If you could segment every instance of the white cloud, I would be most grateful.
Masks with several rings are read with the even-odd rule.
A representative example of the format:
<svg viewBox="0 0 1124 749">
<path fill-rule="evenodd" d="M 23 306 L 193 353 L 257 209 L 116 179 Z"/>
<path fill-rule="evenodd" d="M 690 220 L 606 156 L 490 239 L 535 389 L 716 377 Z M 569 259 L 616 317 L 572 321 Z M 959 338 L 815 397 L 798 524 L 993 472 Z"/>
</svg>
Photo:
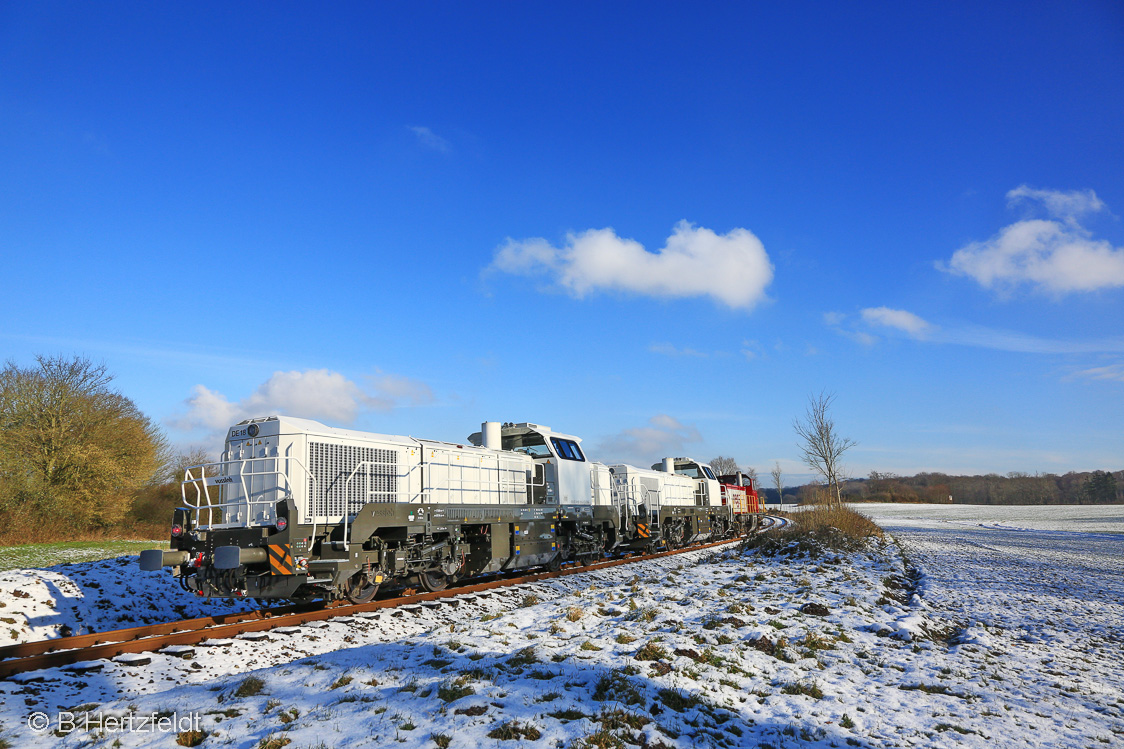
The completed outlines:
<svg viewBox="0 0 1124 749">
<path fill-rule="evenodd" d="M 866 308 L 861 311 L 862 319 L 868 323 L 892 328 L 900 330 L 915 338 L 923 338 L 929 333 L 933 326 L 918 316 L 908 311 L 884 307 Z"/>
<path fill-rule="evenodd" d="M 709 356 L 707 353 L 698 351 L 687 347 L 679 348 L 670 343 L 654 343 L 649 346 L 648 350 L 653 353 L 673 357 L 688 357 L 705 358 Z"/>
<path fill-rule="evenodd" d="M 1007 193 L 1010 204 L 1029 202 L 1040 206 L 1051 218 L 1026 219 L 1002 228 L 997 235 L 986 241 L 970 243 L 955 252 L 947 264 L 937 262 L 936 267 L 943 271 L 972 278 L 985 288 L 1008 291 L 1024 283 L 1040 291 L 1058 295 L 1124 286 L 1124 248 L 1114 248 L 1108 241 L 1095 239 L 1078 221 L 1082 216 L 1104 210 L 1105 206 L 1092 190 L 1067 192 L 1040 190 L 1022 186 Z"/>
<path fill-rule="evenodd" d="M 1073 377 L 1082 377 L 1097 380 L 1107 380 L 1124 382 L 1124 364 L 1114 364 L 1105 366 L 1092 368 L 1080 371 L 1074 373 Z"/>
<path fill-rule="evenodd" d="M 1124 339 L 1074 340 L 1049 339 L 1017 332 L 961 323 L 939 327 L 908 311 L 882 307 L 861 309 L 861 320 L 867 324 L 898 329 L 917 339 L 934 343 L 966 346 L 1021 353 L 1046 354 L 1071 354 L 1118 353 L 1124 351 Z M 848 317 L 841 313 L 829 313 L 824 315 L 825 322 L 840 334 L 864 345 L 872 345 L 880 339 L 848 324 Z"/>
<path fill-rule="evenodd" d="M 423 382 L 402 376 L 379 372 L 366 378 L 379 396 L 373 400 L 386 404 L 384 408 L 380 408 L 375 410 L 387 410 L 405 401 L 411 405 L 420 405 L 432 402 L 433 396 L 431 389 Z"/>
<path fill-rule="evenodd" d="M 879 342 L 879 338 L 863 331 L 842 331 L 850 338 L 860 344 L 869 347 L 874 345 Z"/>
<path fill-rule="evenodd" d="M 509 239 L 497 251 L 490 267 L 504 272 L 523 275 L 547 274 L 562 288 L 577 299 L 598 290 L 617 290 L 664 298 L 707 296 L 731 308 L 751 308 L 766 298 L 765 289 L 773 279 L 773 267 L 760 240 L 747 229 L 737 228 L 724 235 L 691 224 L 685 220 L 678 223 L 662 249 L 653 254 L 634 240 L 621 238 L 610 228 L 568 234 L 565 246 L 558 249 L 541 237 L 522 240 Z"/>
<path fill-rule="evenodd" d="M 933 340 L 939 342 L 1021 353 L 1050 354 L 1074 354 L 1115 353 L 1124 352 L 1124 339 L 1078 340 L 1063 340 L 1043 338 L 1017 332 L 972 325 L 965 325 L 960 327 L 947 329 L 934 336 Z"/>
<path fill-rule="evenodd" d="M 853 329 L 853 326 L 849 325 L 847 315 L 840 312 L 828 312 L 823 314 L 823 319 L 826 325 L 841 335 L 865 346 L 872 346 L 878 342 L 878 338 L 864 331 Z M 806 355 L 815 355 L 819 351 L 810 346 Z"/>
<path fill-rule="evenodd" d="M 1010 206 L 1024 201 L 1041 203 L 1050 215 L 1070 222 L 1087 213 L 1099 212 L 1105 208 L 1105 204 L 1098 198 L 1093 190 L 1063 192 L 1030 188 L 1026 185 L 1022 185 L 1009 191 L 1006 196 Z"/>
<path fill-rule="evenodd" d="M 444 153 L 451 151 L 451 145 L 449 141 L 433 132 L 430 128 L 422 126 L 411 126 L 409 129 L 415 134 L 419 142 L 426 147 Z"/>
<path fill-rule="evenodd" d="M 626 429 L 601 441 L 598 448 L 598 453 L 611 463 L 620 462 L 632 463 L 642 467 L 647 467 L 667 457 L 678 457 L 683 455 L 683 447 L 687 442 L 701 442 L 701 436 L 694 426 L 681 424 L 677 419 L 665 414 L 660 414 L 651 418 L 646 426 Z"/>
<path fill-rule="evenodd" d="M 320 420 L 332 425 L 353 423 L 362 410 L 386 411 L 407 403 L 415 405 L 430 402 L 433 395 L 426 384 L 400 376 L 381 373 L 366 378 L 371 387 L 366 389 L 339 373 L 325 369 L 298 371 L 276 372 L 247 397 L 235 402 L 203 385 L 196 385 L 186 402 L 187 412 L 168 421 L 173 428 L 188 431 L 200 428 L 216 432 L 247 418 L 281 414 Z"/>
<path fill-rule="evenodd" d="M 196 385 L 192 390 L 192 395 L 185 402 L 188 407 L 188 413 L 174 418 L 169 422 L 173 427 L 187 431 L 199 427 L 212 431 L 222 429 L 241 420 L 239 407 L 229 402 L 222 394 L 211 390 L 203 385 Z"/>
</svg>

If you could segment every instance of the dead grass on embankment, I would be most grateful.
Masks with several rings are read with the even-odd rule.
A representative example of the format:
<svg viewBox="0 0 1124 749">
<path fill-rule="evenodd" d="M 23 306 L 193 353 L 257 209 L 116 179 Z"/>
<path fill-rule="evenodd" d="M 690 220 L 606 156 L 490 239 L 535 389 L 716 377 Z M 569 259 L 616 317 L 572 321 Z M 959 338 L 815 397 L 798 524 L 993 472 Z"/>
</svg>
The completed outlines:
<svg viewBox="0 0 1124 749">
<path fill-rule="evenodd" d="M 815 556 L 828 552 L 844 552 L 865 549 L 872 541 L 881 541 L 884 535 L 882 529 L 866 516 L 844 505 L 820 504 L 785 515 L 792 521 L 787 527 L 748 536 L 742 543 L 742 550 L 759 550 L 765 553 L 789 555 L 806 553 Z"/>
<path fill-rule="evenodd" d="M 0 512 L 0 548 L 30 544 L 72 542 L 97 542 L 159 539 L 168 537 L 171 514 L 160 522 L 129 518 L 111 526 L 98 528 L 81 527 L 66 517 L 55 517 L 25 513 Z"/>
</svg>

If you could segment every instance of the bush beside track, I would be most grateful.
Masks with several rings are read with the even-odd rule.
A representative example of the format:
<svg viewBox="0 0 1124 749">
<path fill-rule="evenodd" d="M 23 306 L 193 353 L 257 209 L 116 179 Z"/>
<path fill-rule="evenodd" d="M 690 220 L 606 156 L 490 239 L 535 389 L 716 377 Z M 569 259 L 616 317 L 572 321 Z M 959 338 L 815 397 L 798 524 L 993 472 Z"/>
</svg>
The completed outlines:
<svg viewBox="0 0 1124 749">
<path fill-rule="evenodd" d="M 744 551 L 755 550 L 770 555 L 784 555 L 809 554 L 814 557 L 827 552 L 845 552 L 865 549 L 871 541 L 881 541 L 884 536 L 882 529 L 866 516 L 844 505 L 820 504 L 784 516 L 792 521 L 786 526 L 746 537 L 738 548 Z"/>
</svg>

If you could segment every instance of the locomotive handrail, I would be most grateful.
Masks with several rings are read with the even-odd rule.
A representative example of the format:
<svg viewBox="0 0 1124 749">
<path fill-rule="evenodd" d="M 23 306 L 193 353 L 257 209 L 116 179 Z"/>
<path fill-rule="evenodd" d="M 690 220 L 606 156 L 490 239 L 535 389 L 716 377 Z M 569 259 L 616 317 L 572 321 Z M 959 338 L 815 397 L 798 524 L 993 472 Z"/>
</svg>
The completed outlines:
<svg viewBox="0 0 1124 749">
<path fill-rule="evenodd" d="M 279 482 L 270 489 L 263 489 L 262 493 L 269 491 L 284 492 L 287 497 L 294 497 L 294 487 L 288 471 L 278 468 L 255 470 L 254 462 L 271 461 L 276 466 L 279 461 L 290 461 L 300 468 L 311 481 L 314 494 L 318 487 L 317 479 L 299 459 L 291 456 L 273 456 L 230 459 L 191 466 L 185 469 L 185 478 L 181 482 L 181 497 L 186 506 L 196 510 L 197 515 L 206 509 L 209 527 L 214 525 L 214 512 L 229 507 L 246 506 L 246 524 L 250 525 L 254 505 L 275 506 L 278 499 L 253 501 L 251 489 L 246 480 L 258 476 L 282 476 L 284 486 Z M 232 478 L 226 467 L 237 465 L 239 482 L 243 497 L 235 501 L 216 502 L 210 497 L 208 479 Z M 193 484 L 196 494 L 196 503 L 191 503 L 186 494 L 187 484 Z M 219 466 L 215 475 L 207 476 L 207 468 Z M 316 520 L 313 516 L 313 538 L 316 531 Z M 194 476 L 194 469 L 199 469 L 200 476 Z M 245 470 L 246 462 L 250 463 L 249 470 Z M 206 498 L 206 507 L 201 503 Z M 222 486 L 230 486 L 229 481 Z"/>
<path fill-rule="evenodd" d="M 395 479 L 408 478 L 417 469 L 420 473 L 421 463 L 414 464 L 404 473 L 397 473 L 398 463 L 386 461 L 362 461 L 357 463 L 348 476 L 343 485 L 343 497 L 342 518 L 344 526 L 342 543 L 346 546 L 350 539 L 351 502 L 349 488 L 352 481 L 361 468 L 378 466 L 383 467 L 393 467 L 396 471 L 393 475 Z M 394 492 L 386 491 L 371 491 L 369 487 L 371 474 L 370 470 L 364 470 L 363 474 L 367 482 L 365 496 L 367 502 L 371 501 L 371 495 L 393 495 L 393 499 L 382 501 L 395 502 L 400 492 L 396 488 Z M 392 474 L 388 473 L 375 474 L 379 477 L 388 477 Z M 419 498 L 425 493 L 419 490 L 415 496 Z M 412 504 L 415 497 L 411 497 L 407 502 Z M 327 497 L 325 497 L 325 510 Z M 329 517 L 326 513 L 324 517 Z"/>
<path fill-rule="evenodd" d="M 218 479 L 229 478 L 224 469 L 228 464 L 245 462 L 241 459 L 200 464 L 185 469 L 185 478 L 181 482 L 181 497 L 185 505 L 196 510 L 198 515 L 205 508 L 208 513 L 208 520 L 207 527 L 214 525 L 214 511 L 231 506 L 242 505 L 242 501 L 223 502 L 217 503 L 212 500 L 208 488 L 210 479 L 216 483 Z M 252 506 L 249 500 L 249 493 L 242 470 L 239 470 L 239 483 L 246 498 L 247 510 L 247 521 L 252 511 Z M 189 482 L 196 490 L 196 504 L 189 501 L 186 495 L 186 486 Z M 211 466 L 223 466 L 214 476 L 207 477 L 207 469 Z M 198 479 L 192 475 L 195 468 L 201 469 Z M 201 500 L 206 498 L 206 507 L 203 508 Z M 252 470 L 246 475 L 255 475 Z M 222 486 L 229 485 L 225 481 Z"/>
<path fill-rule="evenodd" d="M 452 468 L 454 464 L 450 460 L 425 462 L 423 453 L 423 461 L 412 465 L 404 472 L 398 472 L 399 464 L 386 461 L 362 461 L 356 464 L 345 480 L 342 489 L 343 497 L 342 518 L 344 526 L 343 542 L 346 546 L 350 541 L 351 498 L 349 488 L 353 479 L 358 475 L 362 475 L 366 481 L 363 503 L 372 501 L 372 496 L 384 496 L 383 502 L 396 502 L 402 493 L 396 487 L 394 491 L 370 489 L 372 475 L 376 478 L 408 479 L 416 470 L 419 474 L 418 490 L 410 493 L 407 503 L 435 501 L 431 495 L 436 492 L 426 489 L 423 468 L 437 466 Z M 458 487 L 447 486 L 441 490 L 452 495 L 453 491 L 463 496 L 467 492 L 483 493 L 497 493 L 500 505 L 505 493 L 518 495 L 519 489 L 527 486 L 525 465 L 520 462 L 519 469 L 504 465 L 504 459 L 501 455 L 496 465 L 497 481 L 481 477 L 467 479 L 462 476 L 457 479 Z M 505 479 L 505 474 L 523 473 L 521 480 Z M 439 452 L 446 455 L 452 455 L 452 451 L 431 449 L 435 454 Z M 388 468 L 383 473 L 373 472 L 368 468 Z M 543 483 L 530 485 L 537 486 L 545 485 L 545 471 Z"/>
</svg>

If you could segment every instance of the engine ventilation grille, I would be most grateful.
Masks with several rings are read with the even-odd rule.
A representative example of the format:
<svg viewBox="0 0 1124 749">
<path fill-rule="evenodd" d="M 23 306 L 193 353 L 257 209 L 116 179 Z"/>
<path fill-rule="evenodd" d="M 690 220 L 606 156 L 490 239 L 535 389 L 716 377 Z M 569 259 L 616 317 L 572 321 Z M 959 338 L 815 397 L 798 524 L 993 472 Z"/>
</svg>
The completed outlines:
<svg viewBox="0 0 1124 749">
<path fill-rule="evenodd" d="M 338 516 L 354 514 L 367 502 L 397 502 L 398 482 L 398 455 L 394 450 L 316 442 L 310 442 L 310 473 L 316 479 L 308 481 L 313 516 Z M 356 474 L 348 482 L 353 470 Z"/>
</svg>

